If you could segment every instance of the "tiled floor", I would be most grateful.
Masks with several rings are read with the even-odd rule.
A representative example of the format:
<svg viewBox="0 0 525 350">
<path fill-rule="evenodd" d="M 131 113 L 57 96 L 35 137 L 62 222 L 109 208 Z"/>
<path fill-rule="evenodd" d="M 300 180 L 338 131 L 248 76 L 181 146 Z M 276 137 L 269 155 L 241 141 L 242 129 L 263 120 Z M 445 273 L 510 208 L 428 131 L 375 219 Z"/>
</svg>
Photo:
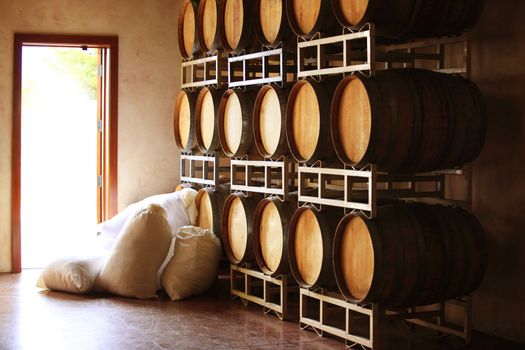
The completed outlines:
<svg viewBox="0 0 525 350">
<path fill-rule="evenodd" d="M 320 338 L 314 332 L 301 330 L 295 322 L 279 322 L 276 317 L 265 315 L 259 307 L 244 307 L 240 302 L 214 298 L 207 296 L 174 303 L 163 297 L 156 300 L 144 301 L 113 297 L 90 297 L 38 290 L 34 286 L 39 271 L 26 271 L 20 275 L 0 274 L 0 349 L 51 349 L 55 350 L 66 349 L 80 350 L 87 349 L 248 349 L 344 349 L 344 343 L 336 339 Z M 434 334 L 424 334 L 411 341 L 407 330 L 400 329 L 391 336 L 391 349 L 423 349 L 428 350 L 458 348 L 458 342 L 450 340 L 440 343 Z M 472 349 L 522 349 L 522 347 L 479 335 Z"/>
</svg>

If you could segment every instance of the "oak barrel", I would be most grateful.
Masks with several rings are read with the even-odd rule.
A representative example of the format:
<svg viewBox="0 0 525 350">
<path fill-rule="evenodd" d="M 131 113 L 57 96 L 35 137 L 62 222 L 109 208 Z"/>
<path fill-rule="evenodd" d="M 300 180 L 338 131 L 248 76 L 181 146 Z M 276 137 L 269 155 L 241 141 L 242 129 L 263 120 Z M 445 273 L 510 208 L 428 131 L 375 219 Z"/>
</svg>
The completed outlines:
<svg viewBox="0 0 525 350">
<path fill-rule="evenodd" d="M 253 142 L 252 121 L 253 107 L 255 96 L 254 92 L 229 89 L 227 89 L 220 100 L 219 109 L 219 139 L 222 149 L 226 156 L 235 158 L 244 156 L 253 152 Z"/>
<path fill-rule="evenodd" d="M 454 35 L 458 35 L 470 28 L 477 22 L 483 10 L 484 0 L 351 0 L 332 0 L 333 12 L 342 26 L 357 29 L 368 23 L 375 23 L 376 33 L 379 36 L 396 40 L 403 40 Z"/>
<path fill-rule="evenodd" d="M 219 90 L 209 87 L 204 87 L 199 92 L 196 102 L 196 118 L 196 139 L 197 145 L 200 151 L 205 154 L 209 154 L 220 149 L 219 136 L 219 106 L 224 90 Z"/>
<path fill-rule="evenodd" d="M 286 0 L 286 10 L 289 23 L 294 33 L 298 36 L 309 39 L 319 32 L 328 36 L 342 33 L 342 29 L 338 23 L 334 20 L 331 5 L 331 0 Z"/>
<path fill-rule="evenodd" d="M 475 290 L 480 283 L 484 274 L 486 262 L 486 245 L 483 230 L 476 218 L 464 209 L 414 203 L 410 204 L 398 203 L 379 207 L 376 219 L 370 220 L 359 214 L 350 214 L 343 218 L 337 228 L 333 244 L 334 271 L 340 291 L 350 301 L 364 304 L 376 302 L 386 306 L 411 306 L 426 305 L 466 295 Z"/>
<path fill-rule="evenodd" d="M 377 164 L 379 170 L 393 172 L 419 172 L 453 168 L 475 159 L 480 152 L 484 143 L 486 128 L 486 115 L 483 98 L 478 88 L 471 82 L 461 77 L 424 70 L 412 69 L 394 69 L 378 72 L 374 78 L 364 78 L 357 76 L 350 76 L 343 79 L 338 86 L 333 98 L 331 112 L 331 133 L 334 147 L 340 159 L 346 164 L 359 167 L 371 163 Z"/>
<path fill-rule="evenodd" d="M 182 5 L 179 13 L 178 24 L 178 37 L 179 49 L 183 58 L 188 58 L 190 57 L 199 50 L 199 41 L 196 18 L 197 12 L 197 5 L 193 1 L 185 0 Z"/>
<path fill-rule="evenodd" d="M 221 40 L 219 26 L 219 0 L 200 0 L 198 7 L 197 18 L 197 25 L 200 49 L 206 54 L 211 54 L 215 51 L 221 48 Z"/>
<path fill-rule="evenodd" d="M 255 0 L 254 8 L 256 23 L 256 35 L 259 41 L 262 45 L 274 48 L 282 42 L 286 41 L 290 38 L 292 33 L 288 23 L 286 12 L 286 5 L 285 0 Z"/>
<path fill-rule="evenodd" d="M 288 236 L 290 220 L 294 212 L 293 207 L 291 202 L 283 202 L 278 198 L 265 198 L 259 202 L 255 210 L 253 229 L 253 247 L 256 260 L 259 266 L 264 273 L 272 276 L 276 276 L 287 273 L 289 269 L 288 252 Z"/>
<path fill-rule="evenodd" d="M 196 93 L 182 90 L 179 94 L 176 99 L 174 115 L 174 136 L 177 147 L 184 151 L 190 151 L 195 148 L 196 144 L 195 135 L 195 103 L 197 95 Z"/>
<path fill-rule="evenodd" d="M 288 255 L 290 263 L 290 268 L 295 279 L 300 286 L 304 288 L 319 288 L 317 287 L 332 288 L 335 284 L 335 279 L 333 274 L 332 261 L 332 245 L 336 224 L 342 216 L 342 210 L 332 208 L 328 211 L 321 212 L 312 206 L 305 206 L 297 209 L 294 214 L 289 225 L 288 248 Z"/>
<path fill-rule="evenodd" d="M 262 157 L 272 159 L 276 159 L 289 153 L 285 130 L 286 118 L 286 104 L 290 90 L 287 88 L 283 88 L 273 85 L 264 85 L 259 91 L 256 98 L 253 113 L 253 134 L 256 147 Z"/>
<path fill-rule="evenodd" d="M 329 119 L 331 96 L 334 88 L 331 82 L 317 82 L 310 78 L 298 81 L 293 87 L 288 98 L 286 116 L 286 136 L 291 155 L 299 162 L 311 164 L 319 160 L 325 160 L 334 156 L 333 147 L 330 138 L 330 124 Z"/>
<path fill-rule="evenodd" d="M 222 205 L 228 193 L 221 186 L 217 192 L 212 188 L 206 187 L 198 190 L 195 202 L 198 213 L 196 226 L 207 229 L 211 229 L 219 238 L 222 225 Z"/>
<path fill-rule="evenodd" d="M 254 262 L 253 247 L 252 249 L 253 238 L 252 234 L 255 209 L 261 197 L 259 194 L 252 197 L 246 197 L 244 194 L 234 193 L 228 196 L 224 203 L 222 214 L 222 228 L 221 233 L 223 246 L 231 263 L 238 265 L 246 263 L 250 263 Z"/>
<path fill-rule="evenodd" d="M 220 26 L 219 24 L 222 46 L 224 51 L 232 53 L 239 53 L 248 48 L 254 43 L 253 30 L 253 26 L 251 22 L 253 21 L 253 6 L 254 0 L 220 0 L 219 16 Z"/>
</svg>

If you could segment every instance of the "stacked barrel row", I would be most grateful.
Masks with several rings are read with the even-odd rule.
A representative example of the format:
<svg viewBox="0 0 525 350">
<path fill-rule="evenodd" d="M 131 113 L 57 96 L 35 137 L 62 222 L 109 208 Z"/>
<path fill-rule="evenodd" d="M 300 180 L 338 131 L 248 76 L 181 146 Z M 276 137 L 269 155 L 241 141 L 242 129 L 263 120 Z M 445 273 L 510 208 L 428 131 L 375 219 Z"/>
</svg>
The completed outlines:
<svg viewBox="0 0 525 350">
<path fill-rule="evenodd" d="M 233 264 L 257 264 L 265 274 L 276 276 L 291 272 L 302 288 L 338 290 L 350 301 L 363 304 L 378 302 L 385 306 L 410 306 L 425 305 L 467 295 L 476 289 L 484 275 L 486 260 L 486 248 L 483 230 L 475 217 L 463 209 L 435 205 L 395 203 L 379 207 L 378 219 L 370 220 L 359 214 L 343 215 L 342 211 L 336 210 L 319 211 L 311 206 L 298 207 L 292 203 L 273 198 L 247 197 L 241 194 L 232 194 L 227 197 L 222 214 L 222 239 L 228 257 Z"/>
<path fill-rule="evenodd" d="M 280 42 L 288 40 L 292 37 L 291 32 L 286 20 L 286 13 L 282 1 L 270 0 L 199 0 L 195 1 L 185 0 L 179 14 L 178 35 L 179 47 L 183 58 L 189 58 L 201 55 L 214 54 L 217 50 L 235 54 L 256 49 L 261 44 L 270 47 L 276 47 Z"/>
<path fill-rule="evenodd" d="M 415 69 L 396 69 L 378 72 L 370 79 L 358 75 L 321 80 L 305 79 L 284 87 L 269 85 L 244 90 L 203 88 L 197 91 L 182 91 L 177 99 L 174 129 L 176 142 L 182 150 L 208 154 L 217 151 L 233 158 L 257 158 L 276 159 L 289 153 L 300 164 L 312 165 L 320 161 L 332 167 L 376 165 L 380 171 L 395 173 L 415 173 L 458 167 L 476 158 L 484 144 L 486 121 L 483 99 L 476 85 L 462 77 Z M 200 189 L 197 199 L 200 225 L 207 225 L 220 233 L 227 256 L 233 264 L 256 264 L 267 274 L 274 276 L 291 272 L 302 288 L 339 290 L 348 300 L 358 303 L 378 302 L 386 306 L 408 306 L 423 305 L 469 294 L 479 285 L 485 269 L 486 251 L 483 230 L 475 217 L 463 209 L 442 206 L 397 202 L 379 207 L 376 219 L 370 220 L 360 214 L 343 215 L 343 210 L 328 207 L 321 211 L 307 205 L 299 207 L 294 199 L 284 202 L 279 199 Z M 248 18 L 254 18 L 259 37 L 263 27 L 267 33 L 286 33 L 285 27 L 290 26 L 296 34 L 307 39 L 320 32 L 327 36 L 342 32 L 342 27 L 355 29 L 372 20 L 375 24 L 382 42 L 394 42 L 434 36 L 459 34 L 475 23 L 481 11 L 482 1 L 453 0 L 440 2 L 419 0 L 405 1 L 294 0 L 280 1 L 201 0 L 190 4 L 194 12 L 203 16 L 207 7 L 216 10 L 215 21 L 197 19 L 193 35 L 206 42 L 203 26 L 217 24 L 212 48 L 235 53 L 255 46 L 241 44 Z M 262 18 L 276 20 L 271 31 Z M 209 53 L 200 43 L 196 52 Z M 197 45 L 188 39 L 188 48 Z M 332 20 L 334 13 L 339 22 Z"/>
<path fill-rule="evenodd" d="M 374 162 L 381 171 L 396 173 L 403 172 L 420 172 L 454 168 L 474 160 L 481 151 L 485 139 L 486 119 L 482 95 L 472 82 L 461 77 L 417 69 L 392 69 L 378 72 L 374 78 L 351 76 L 341 80 L 318 82 L 312 79 L 299 80 L 291 89 L 270 85 L 244 91 L 235 89 L 219 90 L 203 88 L 197 92 L 182 91 L 177 99 L 174 128 L 176 142 L 183 150 L 206 153 L 221 150 L 229 157 L 241 158 L 247 155 L 276 159 L 289 153 L 300 163 L 312 164 L 320 160 L 341 166 L 346 165 L 361 167 Z"/>
<path fill-rule="evenodd" d="M 255 49 L 258 44 L 274 48 L 282 42 L 286 49 L 293 49 L 294 34 L 304 38 L 311 38 L 318 33 L 327 36 L 341 34 L 343 28 L 358 29 L 369 23 L 375 23 L 376 32 L 383 42 L 398 42 L 421 38 L 436 37 L 460 34 L 474 25 L 479 18 L 483 8 L 483 0 L 445 0 L 439 1 L 417 0 L 227 0 L 185 0 L 179 14 L 178 40 L 181 53 L 185 59 L 202 54 L 212 54 L 219 49 L 229 53 L 238 53 Z"/>
</svg>

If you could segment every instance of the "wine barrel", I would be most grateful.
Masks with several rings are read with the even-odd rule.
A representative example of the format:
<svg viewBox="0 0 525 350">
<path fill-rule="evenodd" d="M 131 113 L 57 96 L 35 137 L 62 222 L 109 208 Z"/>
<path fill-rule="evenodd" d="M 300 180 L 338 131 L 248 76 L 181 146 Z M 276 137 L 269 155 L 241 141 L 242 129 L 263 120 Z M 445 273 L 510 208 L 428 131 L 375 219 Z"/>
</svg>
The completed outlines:
<svg viewBox="0 0 525 350">
<path fill-rule="evenodd" d="M 366 219 L 362 214 L 350 214 L 343 218 L 337 228 L 333 244 L 334 271 L 340 291 L 350 301 L 363 304 L 374 302 L 387 306 L 413 306 L 426 305 L 466 295 L 475 290 L 482 280 L 486 263 L 486 245 L 483 231 L 475 216 L 462 209 L 413 203 L 408 205 L 398 203 L 378 208 L 377 218 L 373 220 Z"/>
<path fill-rule="evenodd" d="M 357 29 L 368 23 L 374 23 L 376 27 L 376 34 L 381 37 L 397 40 L 404 40 L 453 35 L 457 35 L 472 27 L 478 20 L 483 9 L 484 1 L 480 0 L 388 0 L 332 0 L 334 14 L 342 26 Z"/>
<path fill-rule="evenodd" d="M 222 149 L 226 156 L 235 158 L 244 156 L 253 152 L 252 112 L 253 114 L 254 92 L 228 89 L 223 95 L 220 101 L 219 108 L 219 139 Z"/>
<path fill-rule="evenodd" d="M 198 190 L 195 202 L 198 213 L 196 226 L 207 229 L 211 229 L 219 238 L 222 225 L 222 205 L 228 193 L 222 187 L 217 191 L 209 187 L 205 187 Z"/>
<path fill-rule="evenodd" d="M 289 153 L 285 130 L 286 118 L 286 104 L 290 90 L 287 88 L 283 88 L 273 85 L 265 85 L 259 91 L 256 98 L 253 113 L 253 134 L 256 147 L 262 157 L 272 159 L 276 159 Z"/>
<path fill-rule="evenodd" d="M 211 54 L 215 51 L 221 48 L 221 40 L 219 26 L 219 0 L 200 0 L 198 8 L 197 19 L 198 34 L 200 49 L 206 54 Z"/>
<path fill-rule="evenodd" d="M 286 136 L 290 151 L 292 155 L 298 162 L 310 164 L 314 163 L 319 160 L 323 160 L 328 159 L 334 156 L 333 148 L 330 138 L 330 126 L 329 119 L 331 95 L 333 90 L 333 85 L 328 82 L 317 82 L 310 78 L 298 81 L 293 87 L 288 98 L 286 116 Z"/>
<path fill-rule="evenodd" d="M 253 247 L 256 260 L 259 266 L 264 273 L 272 276 L 276 276 L 287 273 L 289 269 L 288 252 L 288 240 L 289 224 L 294 212 L 290 202 L 283 202 L 278 198 L 267 198 L 260 201 L 255 210 L 253 229 Z"/>
<path fill-rule="evenodd" d="M 178 24 L 178 41 L 181 54 L 185 59 L 190 57 L 199 50 L 199 41 L 196 18 L 197 10 L 197 5 L 193 2 L 189 0 L 185 0 L 182 5 L 179 13 Z"/>
<path fill-rule="evenodd" d="M 221 40 L 224 51 L 231 53 L 239 53 L 248 48 L 254 43 L 253 28 L 251 22 L 253 18 L 253 0 L 221 0 L 220 2 L 219 15 Z"/>
<path fill-rule="evenodd" d="M 486 115 L 483 99 L 479 90 L 473 83 L 460 77 L 425 70 L 409 69 L 396 69 L 378 72 L 375 78 L 364 78 L 356 76 L 350 76 L 343 79 L 338 86 L 333 97 L 331 112 L 331 132 L 334 148 L 341 161 L 348 165 L 360 167 L 370 163 L 377 164 L 379 170 L 391 172 L 417 172 L 453 168 L 475 159 L 482 149 L 486 132 Z"/>
<path fill-rule="evenodd" d="M 256 22 L 256 35 L 260 43 L 265 46 L 273 48 L 286 41 L 290 38 L 292 33 L 290 29 L 286 15 L 286 5 L 284 0 L 256 0 L 254 6 Z"/>
<path fill-rule="evenodd" d="M 251 197 L 247 197 L 242 194 L 234 193 L 226 197 L 222 213 L 222 228 L 221 233 L 223 246 L 231 263 L 238 265 L 245 263 L 250 263 L 254 262 L 254 256 L 252 246 L 253 239 L 252 235 L 254 214 L 257 204 L 261 198 L 259 195 Z"/>
<path fill-rule="evenodd" d="M 342 33 L 342 29 L 337 22 L 333 20 L 333 16 L 332 9 L 330 4 L 331 0 L 286 0 L 286 10 L 290 27 L 296 35 L 307 39 L 311 39 L 315 35 L 320 32 L 328 36 Z"/>
<path fill-rule="evenodd" d="M 179 94 L 176 99 L 174 115 L 174 136 L 177 147 L 184 151 L 190 151 L 195 148 L 196 144 L 195 137 L 195 109 L 196 93 L 182 90 Z"/>
<path fill-rule="evenodd" d="M 224 90 L 219 90 L 208 87 L 204 87 L 199 92 L 196 102 L 196 109 L 195 113 L 196 125 L 196 139 L 197 145 L 200 151 L 205 154 L 209 154 L 219 149 L 220 149 L 219 136 L 219 106 Z"/>
<path fill-rule="evenodd" d="M 290 263 L 290 268 L 295 279 L 300 286 L 304 288 L 316 288 L 321 287 L 329 289 L 336 285 L 332 267 L 332 247 L 333 237 L 335 230 L 335 225 L 342 216 L 340 209 L 334 209 L 330 211 L 320 212 L 312 206 L 305 206 L 296 210 L 289 225 L 288 248 L 288 255 Z"/>
</svg>

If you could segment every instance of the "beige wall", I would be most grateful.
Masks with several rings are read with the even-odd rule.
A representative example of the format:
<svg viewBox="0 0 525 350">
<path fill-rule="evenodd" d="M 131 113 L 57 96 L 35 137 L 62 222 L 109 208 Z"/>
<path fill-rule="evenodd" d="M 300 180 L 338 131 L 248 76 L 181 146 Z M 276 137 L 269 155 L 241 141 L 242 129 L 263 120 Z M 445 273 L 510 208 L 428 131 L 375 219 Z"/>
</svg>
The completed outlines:
<svg viewBox="0 0 525 350">
<path fill-rule="evenodd" d="M 177 41 L 177 17 L 180 0 L 49 0 L 43 1 L 21 0 L 0 0 L 0 272 L 11 271 L 11 213 L 10 202 L 12 91 L 13 36 L 15 32 L 96 35 L 119 35 L 119 81 L 119 208 L 146 196 L 173 190 L 178 180 L 177 150 L 172 139 L 171 119 L 173 102 L 180 85 L 180 58 Z"/>
</svg>

